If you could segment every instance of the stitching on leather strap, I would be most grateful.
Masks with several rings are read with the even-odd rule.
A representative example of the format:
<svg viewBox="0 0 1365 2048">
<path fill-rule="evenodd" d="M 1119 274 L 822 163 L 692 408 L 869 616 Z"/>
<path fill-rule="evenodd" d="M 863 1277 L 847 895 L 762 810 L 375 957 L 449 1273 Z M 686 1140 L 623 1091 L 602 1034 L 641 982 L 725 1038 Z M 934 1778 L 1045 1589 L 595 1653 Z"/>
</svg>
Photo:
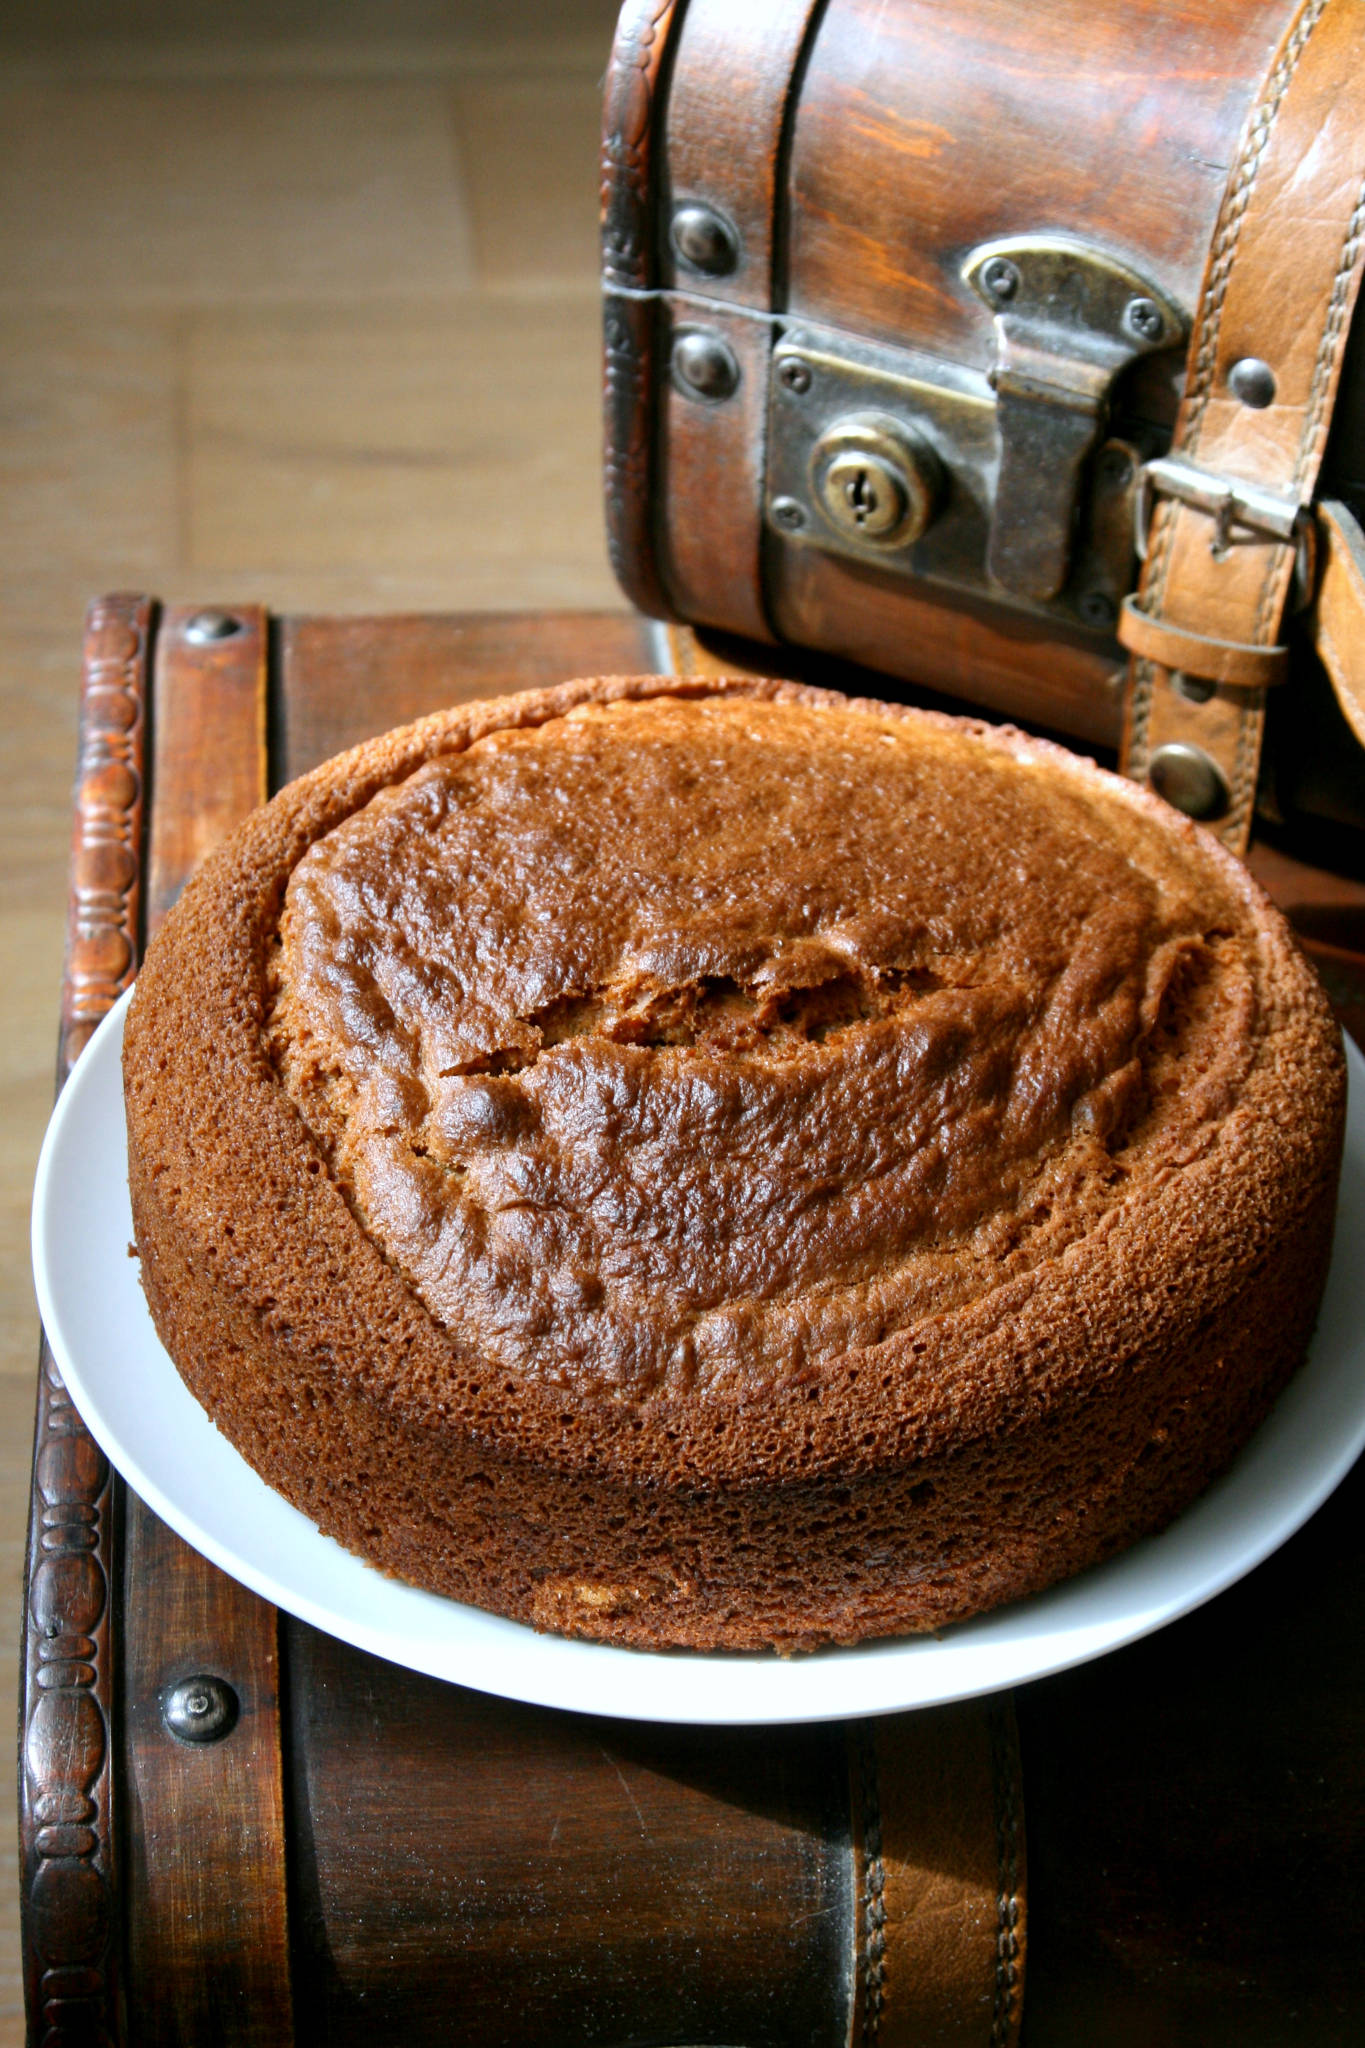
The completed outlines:
<svg viewBox="0 0 1365 2048">
<path fill-rule="evenodd" d="M 1325 426 L 1329 394 L 1332 388 L 1337 354 L 1352 297 L 1352 283 L 1365 225 L 1365 182 L 1349 222 L 1333 284 L 1327 317 L 1315 364 L 1309 403 L 1309 415 L 1305 422 L 1295 469 L 1296 480 L 1301 482 L 1319 453 L 1315 444 L 1319 433 Z"/>
<path fill-rule="evenodd" d="M 1018 1778 L 1018 1757 L 1007 1696 L 1006 1701 L 992 1700 L 989 1715 L 991 1764 L 995 1798 L 997 1874 L 996 1958 L 990 2048 L 1008 2048 L 1016 2034 L 1022 1990 L 1020 1959 L 1022 1836 Z"/>
<path fill-rule="evenodd" d="M 1325 428 L 1343 326 L 1352 297 L 1352 282 L 1365 223 L 1365 184 L 1363 184 L 1343 240 L 1323 330 L 1315 360 L 1308 407 L 1295 462 L 1294 482 L 1301 495 L 1305 478 L 1313 468 L 1320 450 L 1318 440 Z M 1278 626 L 1277 610 L 1284 559 L 1281 549 L 1271 549 L 1258 601 L 1252 636 L 1263 643 Z"/>
<path fill-rule="evenodd" d="M 1185 397 L 1177 427 L 1176 451 L 1192 458 L 1211 419 L 1218 448 L 1204 460 L 1215 471 L 1223 441 L 1224 415 L 1210 411 L 1222 359 L 1221 333 L 1229 303 L 1238 306 L 1239 344 L 1254 343 L 1259 321 L 1247 292 L 1273 251 L 1273 221 L 1257 195 L 1262 172 L 1298 179 L 1315 213 L 1316 237 L 1303 284 L 1313 303 L 1299 309 L 1313 353 L 1307 393 L 1291 406 L 1301 414 L 1289 490 L 1297 503 L 1311 497 L 1325 445 L 1359 274 L 1365 227 L 1365 184 L 1339 192 L 1330 156 L 1313 157 L 1314 96 L 1331 90 L 1332 69 L 1359 59 L 1365 9 L 1339 0 L 1306 0 L 1292 21 L 1247 124 L 1234 173 L 1220 208 L 1196 318 Z M 1216 830 L 1235 851 L 1245 849 L 1255 799 L 1267 687 L 1280 676 L 1276 655 L 1296 552 L 1283 538 L 1262 542 L 1246 566 L 1245 609 L 1223 606 L 1223 628 L 1240 636 L 1196 660 L 1177 626 L 1164 643 L 1154 630 L 1177 576 L 1183 592 L 1189 572 L 1191 599 L 1179 609 L 1197 609 L 1199 524 L 1175 502 L 1158 508 L 1135 631 L 1120 634 L 1131 653 L 1122 764 L 1128 774 L 1146 780 L 1155 736 L 1188 738 L 1211 748 L 1228 779 L 1228 803 Z M 1200 711 L 1207 695 L 1188 692 L 1189 706 L 1178 705 L 1163 684 L 1183 670 L 1238 693 L 1231 704 Z M 1318 54 L 1305 67 L 1304 52 L 1323 18 L 1329 17 Z M 1349 205 L 1356 196 L 1337 243 L 1328 239 L 1342 199 Z M 1334 150 L 1350 131 L 1336 118 Z M 1308 83 L 1297 99 L 1290 90 L 1300 72 Z M 1352 106 L 1358 105 L 1357 79 L 1348 79 Z M 1252 245 L 1244 232 L 1249 217 L 1257 223 Z M 1232 439 L 1241 452 L 1231 466 L 1248 459 L 1244 442 Z M 1257 649 L 1271 658 L 1258 674 Z"/>
<path fill-rule="evenodd" d="M 863 1964 L 865 1991 L 861 2037 L 865 2048 L 870 2048 L 879 2035 L 885 1983 L 885 1873 L 877 1759 L 874 1736 L 866 1722 L 859 1724 L 856 1739 L 863 1836 L 864 1874 L 861 1917 L 863 1928 Z"/>
<path fill-rule="evenodd" d="M 1242 224 L 1275 119 L 1303 48 L 1326 7 L 1327 0 L 1309 0 L 1278 62 L 1259 105 L 1234 180 L 1225 199 L 1213 245 L 1210 284 L 1203 313 L 1186 443 L 1192 449 L 1196 443 L 1200 421 L 1212 388 L 1223 305 Z"/>
<path fill-rule="evenodd" d="M 1196 448 L 1200 423 L 1213 383 L 1222 310 L 1243 219 L 1278 110 L 1303 49 L 1329 0 L 1309 0 L 1299 19 L 1266 86 L 1233 181 L 1226 194 L 1214 238 L 1208 286 L 1201 311 L 1199 339 L 1182 446 L 1190 453 Z"/>
<path fill-rule="evenodd" d="M 1178 442 L 1183 452 L 1194 454 L 1215 376 L 1222 312 L 1242 224 L 1275 120 L 1301 54 L 1329 0 L 1308 0 L 1271 74 L 1254 117 L 1233 178 L 1224 196 L 1211 250 L 1209 276 L 1200 307 L 1197 340 L 1192 352 L 1193 370 L 1186 394 L 1184 430 Z M 1135 662 L 1128 711 L 1130 772 L 1145 779 L 1150 716 L 1157 672 L 1149 659 Z M 1143 593 L 1150 614 L 1159 614 L 1163 601 L 1178 508 L 1168 504 L 1158 508 Z"/>
</svg>

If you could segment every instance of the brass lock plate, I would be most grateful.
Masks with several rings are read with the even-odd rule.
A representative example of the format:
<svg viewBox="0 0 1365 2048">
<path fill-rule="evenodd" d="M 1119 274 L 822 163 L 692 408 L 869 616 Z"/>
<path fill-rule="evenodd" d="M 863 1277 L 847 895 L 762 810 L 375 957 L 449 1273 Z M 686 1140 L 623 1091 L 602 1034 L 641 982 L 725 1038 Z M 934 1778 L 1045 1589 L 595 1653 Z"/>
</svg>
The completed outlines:
<svg viewBox="0 0 1365 2048">
<path fill-rule="evenodd" d="M 984 378 L 935 361 L 932 376 L 923 374 L 906 351 L 891 368 L 887 352 L 867 350 L 849 338 L 793 328 L 778 342 L 772 362 L 766 490 L 768 520 L 783 538 L 969 587 L 980 584 L 998 456 L 994 398 Z"/>
<path fill-rule="evenodd" d="M 819 549 L 899 575 L 1005 600 L 1016 609 L 1109 633 L 1134 576 L 1133 515 L 1139 454 L 1124 441 L 1102 441 L 1090 457 L 1072 538 L 1070 575 L 1058 596 L 1044 600 L 1001 589 L 989 569 L 1002 467 L 998 399 L 985 373 L 906 350 L 878 349 L 840 332 L 801 325 L 788 328 L 774 344 L 769 390 L 765 519 L 772 533 L 786 543 Z"/>
</svg>

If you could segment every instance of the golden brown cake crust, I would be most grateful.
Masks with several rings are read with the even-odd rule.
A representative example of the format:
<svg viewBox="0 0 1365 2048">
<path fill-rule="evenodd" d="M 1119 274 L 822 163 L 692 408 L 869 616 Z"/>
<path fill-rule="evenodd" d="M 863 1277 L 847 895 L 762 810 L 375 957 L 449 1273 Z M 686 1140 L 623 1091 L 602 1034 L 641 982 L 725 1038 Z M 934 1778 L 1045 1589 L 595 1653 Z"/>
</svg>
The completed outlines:
<svg viewBox="0 0 1365 2048">
<path fill-rule="evenodd" d="M 1277 913 L 1217 843 L 1132 786 L 1022 734 L 785 685 L 600 680 L 459 709 L 363 746 L 284 790 L 197 877 L 148 956 L 128 1022 L 125 1069 L 135 1223 L 152 1313 L 190 1387 L 262 1474 L 341 1540 L 404 1577 L 539 1624 L 646 1646 L 794 1647 L 934 1626 L 1051 1582 L 1170 1519 L 1244 1442 L 1305 1350 L 1326 1267 L 1343 1121 L 1344 1071 L 1335 1025 Z"/>
</svg>

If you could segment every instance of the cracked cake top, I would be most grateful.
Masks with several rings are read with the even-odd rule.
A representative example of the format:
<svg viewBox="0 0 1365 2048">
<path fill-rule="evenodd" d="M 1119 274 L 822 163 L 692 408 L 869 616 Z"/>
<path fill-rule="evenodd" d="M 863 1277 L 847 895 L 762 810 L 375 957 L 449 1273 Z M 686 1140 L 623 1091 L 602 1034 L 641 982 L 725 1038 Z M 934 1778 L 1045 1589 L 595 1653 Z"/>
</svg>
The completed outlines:
<svg viewBox="0 0 1365 2048">
<path fill-rule="evenodd" d="M 965 725 L 901 718 L 892 709 L 732 696 L 590 703 L 433 758 L 317 839 L 291 873 L 271 963 L 268 1041 L 275 1066 L 369 1236 L 451 1335 L 512 1372 L 629 1394 L 760 1388 L 951 1309 L 1063 1252 L 1119 1199 L 1132 1166 L 1186 1158 L 1242 1079 L 1256 1004 L 1247 905 L 1171 846 L 1169 824 L 1015 748 L 983 748 Z"/>
</svg>

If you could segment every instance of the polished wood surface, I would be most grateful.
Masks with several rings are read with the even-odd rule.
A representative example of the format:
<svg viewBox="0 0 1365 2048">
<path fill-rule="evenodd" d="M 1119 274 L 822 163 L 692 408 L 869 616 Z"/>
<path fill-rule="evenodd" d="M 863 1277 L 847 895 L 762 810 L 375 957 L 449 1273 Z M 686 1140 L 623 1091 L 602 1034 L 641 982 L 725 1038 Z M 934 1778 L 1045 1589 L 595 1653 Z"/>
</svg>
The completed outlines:
<svg viewBox="0 0 1365 2048">
<path fill-rule="evenodd" d="M 315 614 L 283 619 L 279 628 L 282 664 L 289 685 L 276 696 L 273 777 L 277 786 L 381 730 L 451 704 L 519 689 L 549 686 L 579 674 L 655 673 L 668 659 L 648 620 L 625 612 L 575 614 L 572 629 L 556 634 L 542 615 L 519 613 L 395 616 L 382 621 Z"/>
<path fill-rule="evenodd" d="M 834 0 L 824 13 L 806 68 L 792 151 L 788 306 L 793 313 L 986 369 L 993 355 L 992 317 L 958 272 L 963 254 L 984 241 L 1041 230 L 1097 242 L 1151 275 L 1188 307 L 1194 305 L 1229 163 L 1245 116 L 1290 9 L 1285 0 L 1145 0 L 1141 15 L 1083 0 L 1046 0 L 1022 10 L 1009 0 L 979 0 L 968 9 L 947 0 Z M 1180 369 L 1179 353 L 1162 365 L 1167 381 Z"/>
<path fill-rule="evenodd" d="M 855 1909 L 845 1737 L 841 1725 L 772 1730 L 672 1729 L 538 1710 L 416 1677 L 292 1624 L 289 1634 L 297 1853 L 300 2009 L 325 2018 L 324 2039 L 347 2043 L 386 2038 L 488 2048 L 495 2044 L 718 2040 L 842 2048 L 848 2036 L 847 1990 Z"/>
<path fill-rule="evenodd" d="M 1029 1827 L 1031 1942 L 1024 2048 L 1151 2048 L 1151 2043 L 1198 2043 L 1204 2048 L 1345 2048 L 1365 2037 L 1365 1994 L 1358 1965 L 1358 1930 L 1365 1907 L 1365 1641 L 1359 1594 L 1365 1563 L 1365 1474 L 1359 1466 L 1299 1536 L 1233 1590 L 1153 1638 L 1069 1674 L 1025 1688 L 1017 1694 Z"/>
<path fill-rule="evenodd" d="M 264 2048 L 292 2037 L 286 1893 L 278 1625 L 275 1612 L 185 1544 L 127 1488 L 121 1534 L 122 1584 L 114 1734 L 126 1793 L 120 1921 L 126 1959 L 124 2002 L 131 2037 L 170 2042 L 215 2039 Z M 199 862 L 267 793 L 267 620 L 261 607 L 226 609 L 167 608 L 157 622 L 153 679 L 146 929 L 149 939 Z M 165 1705 L 175 1688 L 205 1675 L 228 1687 L 237 1717 L 229 1738 L 207 1742 L 181 1741 L 166 1723 Z"/>
</svg>

